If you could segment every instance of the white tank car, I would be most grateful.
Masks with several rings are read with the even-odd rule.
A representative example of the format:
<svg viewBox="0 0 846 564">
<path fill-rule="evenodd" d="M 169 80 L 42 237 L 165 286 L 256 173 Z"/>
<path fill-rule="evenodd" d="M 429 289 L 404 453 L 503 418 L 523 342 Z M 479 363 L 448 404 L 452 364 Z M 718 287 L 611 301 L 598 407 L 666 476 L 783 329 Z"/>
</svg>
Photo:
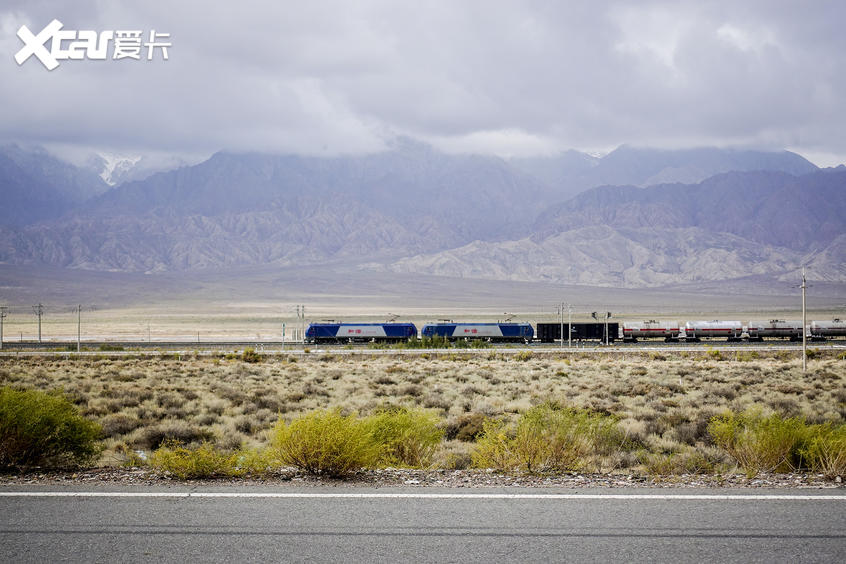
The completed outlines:
<svg viewBox="0 0 846 564">
<path fill-rule="evenodd" d="M 846 321 L 837 318 L 830 321 L 812 321 L 810 325 L 810 332 L 813 337 L 829 337 L 846 336 Z"/>
<path fill-rule="evenodd" d="M 694 321 L 685 323 L 685 334 L 688 339 L 698 339 L 705 338 L 724 337 L 730 339 L 739 339 L 743 332 L 743 327 L 741 321 L 729 321 L 714 320 L 710 321 Z"/>
<path fill-rule="evenodd" d="M 682 325 L 677 321 L 663 321 L 649 320 L 641 322 L 624 322 L 622 325 L 622 336 L 624 340 L 631 340 L 643 338 L 653 338 L 678 339 Z"/>
<path fill-rule="evenodd" d="M 747 328 L 747 332 L 750 339 L 757 339 L 769 337 L 776 337 L 796 339 L 801 339 L 802 335 L 802 324 L 801 320 L 770 320 L 768 321 L 750 321 Z"/>
</svg>

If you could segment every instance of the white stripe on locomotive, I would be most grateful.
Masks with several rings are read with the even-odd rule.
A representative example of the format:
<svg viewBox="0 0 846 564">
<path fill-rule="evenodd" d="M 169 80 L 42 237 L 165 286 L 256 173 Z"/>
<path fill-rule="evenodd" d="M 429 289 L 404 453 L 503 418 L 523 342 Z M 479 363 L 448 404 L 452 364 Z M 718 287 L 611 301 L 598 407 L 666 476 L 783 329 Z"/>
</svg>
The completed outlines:
<svg viewBox="0 0 846 564">
<path fill-rule="evenodd" d="M 338 330 L 337 337 L 340 338 L 361 338 L 386 337 L 386 333 L 384 327 L 381 325 L 341 325 Z"/>
<path fill-rule="evenodd" d="M 458 324 L 453 333 L 452 337 L 459 338 L 499 337 L 503 336 L 501 329 L 499 325 L 465 324 Z"/>
</svg>

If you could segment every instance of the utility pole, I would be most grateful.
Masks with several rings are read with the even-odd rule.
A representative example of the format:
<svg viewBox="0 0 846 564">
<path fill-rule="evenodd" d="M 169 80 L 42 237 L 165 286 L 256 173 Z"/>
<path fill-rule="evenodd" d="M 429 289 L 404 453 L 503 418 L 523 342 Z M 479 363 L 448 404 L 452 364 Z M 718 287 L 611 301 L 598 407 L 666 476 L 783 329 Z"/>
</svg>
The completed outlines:
<svg viewBox="0 0 846 564">
<path fill-rule="evenodd" d="M 566 305 L 568 315 L 567 328 L 567 333 L 568 337 L 567 342 L 567 347 L 572 348 L 572 304 L 564 302 L 561 302 L 559 308 L 560 317 L 561 339 L 560 347 L 563 349 L 564 343 L 564 309 Z"/>
<path fill-rule="evenodd" d="M 806 280 L 805 269 L 803 266 L 801 287 L 802 293 L 802 365 L 803 375 L 806 371 L 807 356 L 806 327 Z"/>
<path fill-rule="evenodd" d="M 568 309 L 568 348 L 572 348 L 572 304 L 567 303 Z"/>
<path fill-rule="evenodd" d="M 77 309 L 78 324 L 77 339 L 77 353 L 81 352 L 81 304 L 78 304 Z"/>
<path fill-rule="evenodd" d="M 282 344 L 281 349 L 284 353 L 285 347 L 285 333 L 286 325 L 283 321 L 282 326 Z"/>
<path fill-rule="evenodd" d="M 297 313 L 299 329 L 299 339 L 305 343 L 305 312 L 306 310 L 305 305 L 297 305 Z"/>
<path fill-rule="evenodd" d="M 3 321 L 7 314 L 8 306 L 0 306 L 0 351 L 3 347 Z"/>
<path fill-rule="evenodd" d="M 294 331 L 294 339 L 295 341 L 299 339 L 300 316 L 300 305 L 296 305 L 296 316 L 297 320 Z"/>
<path fill-rule="evenodd" d="M 565 303 L 561 302 L 559 307 L 560 319 L 560 348 L 564 349 L 563 348 L 564 344 L 564 315 L 563 317 Z"/>
<path fill-rule="evenodd" d="M 42 336 L 41 325 L 44 308 L 43 304 L 39 303 L 38 305 L 32 307 L 37 317 L 38 321 L 38 342 L 41 343 L 42 341 Z"/>
</svg>

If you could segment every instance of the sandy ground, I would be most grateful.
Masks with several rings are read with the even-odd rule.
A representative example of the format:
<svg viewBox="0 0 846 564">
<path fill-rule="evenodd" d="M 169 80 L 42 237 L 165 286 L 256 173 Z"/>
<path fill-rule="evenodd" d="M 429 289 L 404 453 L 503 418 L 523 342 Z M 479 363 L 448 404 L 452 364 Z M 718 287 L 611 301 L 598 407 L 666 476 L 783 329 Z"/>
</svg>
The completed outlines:
<svg viewBox="0 0 846 564">
<path fill-rule="evenodd" d="M 622 289 L 521 282 L 474 280 L 365 272 L 351 266 L 335 264 L 282 270 L 270 267 L 184 274 L 136 274 L 75 271 L 0 265 L 0 304 L 10 307 L 4 323 L 4 337 L 6 341 L 37 339 L 38 326 L 32 305 L 44 304 L 41 331 L 43 340 L 75 340 L 77 333 L 77 305 L 81 305 L 81 335 L 86 340 L 190 340 L 242 340 L 278 340 L 284 323 L 287 336 L 293 336 L 302 323 L 297 317 L 297 306 L 305 306 L 305 320 L 383 321 L 392 315 L 419 325 L 442 318 L 470 321 L 493 321 L 510 316 L 519 321 L 558 321 L 557 309 L 562 302 L 571 304 L 573 321 L 589 321 L 591 311 L 612 312 L 614 320 L 670 319 L 674 320 L 721 319 L 801 319 L 801 298 L 798 289 L 787 283 L 756 279 L 652 289 Z M 808 320 L 846 316 L 846 284 L 816 283 L 808 292 Z"/>
</svg>

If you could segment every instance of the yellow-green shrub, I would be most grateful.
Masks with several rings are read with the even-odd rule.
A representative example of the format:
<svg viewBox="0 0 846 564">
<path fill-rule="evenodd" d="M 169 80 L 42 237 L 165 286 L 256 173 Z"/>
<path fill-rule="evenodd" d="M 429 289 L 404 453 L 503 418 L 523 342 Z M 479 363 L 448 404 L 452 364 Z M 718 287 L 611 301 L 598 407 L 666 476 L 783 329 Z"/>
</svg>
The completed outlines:
<svg viewBox="0 0 846 564">
<path fill-rule="evenodd" d="M 280 465 L 276 457 L 276 453 L 271 448 L 262 448 L 258 449 L 252 448 L 246 448 L 235 451 L 235 468 L 238 475 L 250 474 L 255 475 L 266 474 L 272 471 Z"/>
<path fill-rule="evenodd" d="M 202 478 L 238 475 L 237 465 L 238 453 L 225 453 L 217 449 L 210 443 L 204 443 L 195 448 L 189 448 L 174 441 L 166 441 L 161 447 L 154 451 L 150 459 L 150 465 L 160 470 L 168 472 L 181 479 Z"/>
<path fill-rule="evenodd" d="M 742 413 L 727 412 L 712 419 L 708 426 L 708 431 L 716 445 L 727 451 L 737 462 L 750 478 L 762 471 L 773 472 L 782 472 L 796 469 L 799 465 L 796 455 L 797 448 L 806 436 L 807 427 L 801 418 L 783 418 L 775 414 L 766 417 L 758 410 L 748 410 Z"/>
<path fill-rule="evenodd" d="M 812 426 L 808 429 L 804 442 L 799 449 L 799 454 L 803 457 L 803 461 L 814 471 L 822 473 L 829 478 L 846 475 L 846 424 L 839 424 L 827 423 Z"/>
<path fill-rule="evenodd" d="M 421 409 L 395 408 L 373 415 L 365 420 L 372 440 L 379 450 L 379 462 L 385 465 L 396 466 L 423 467 L 429 465 L 435 452 L 443 438 L 443 431 L 440 427 L 441 419 L 432 411 Z"/>
<path fill-rule="evenodd" d="M 63 396 L 34 390 L 17 390 L 4 386 L 0 391 L 0 468 L 35 466 L 47 466 L 58 467 L 90 463 L 98 456 L 102 449 L 99 439 L 102 430 L 98 424 L 79 415 L 77 408 Z"/>
<path fill-rule="evenodd" d="M 311 474 L 340 477 L 365 467 L 373 467 L 379 458 L 380 450 L 373 440 L 367 423 L 352 415 L 344 416 L 337 410 L 312 412 L 287 424 L 281 420 L 275 427 L 272 434 L 272 444 L 280 461 L 284 464 L 296 467 Z"/>
<path fill-rule="evenodd" d="M 242 361 L 249 363 L 256 363 L 261 362 L 262 358 L 261 355 L 251 348 L 245 348 L 240 357 Z"/>
<path fill-rule="evenodd" d="M 488 419 L 484 421 L 482 433 L 477 442 L 476 447 L 471 453 L 472 465 L 478 468 L 491 468 L 508 471 L 515 470 L 519 464 L 512 447 L 514 438 L 513 431 L 509 429 L 505 421 L 497 419 Z"/>
<path fill-rule="evenodd" d="M 529 410 L 522 415 L 513 429 L 508 428 L 503 422 L 488 421 L 472 455 L 474 466 L 494 468 L 508 471 L 523 470 L 531 472 L 567 471 L 584 467 L 591 456 L 609 454 L 624 447 L 624 439 L 618 428 L 616 418 L 583 409 L 561 407 L 551 403 L 546 403 Z"/>
<path fill-rule="evenodd" d="M 523 362 L 526 362 L 532 359 L 535 355 L 530 351 L 522 351 L 515 354 L 515 360 Z"/>
</svg>

